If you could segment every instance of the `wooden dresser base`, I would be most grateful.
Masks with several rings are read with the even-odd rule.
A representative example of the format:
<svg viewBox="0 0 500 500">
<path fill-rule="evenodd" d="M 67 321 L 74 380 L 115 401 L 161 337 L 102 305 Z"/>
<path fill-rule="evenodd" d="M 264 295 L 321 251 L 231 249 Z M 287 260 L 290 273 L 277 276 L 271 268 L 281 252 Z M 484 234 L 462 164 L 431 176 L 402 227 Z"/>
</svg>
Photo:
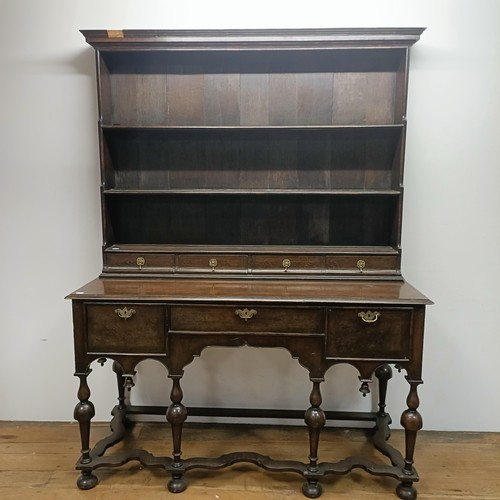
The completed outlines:
<svg viewBox="0 0 500 500">
<path fill-rule="evenodd" d="M 79 422 L 82 444 L 82 455 L 76 466 L 82 473 L 78 481 L 79 488 L 90 489 L 97 484 L 93 471 L 99 467 L 120 465 L 138 459 L 144 466 L 164 469 L 171 474 L 168 490 L 177 494 L 186 488 L 185 473 L 194 468 L 220 469 L 239 462 L 250 462 L 270 471 L 287 471 L 301 474 L 306 480 L 302 491 L 308 498 L 321 496 L 320 479 L 328 474 L 345 474 L 358 467 L 372 474 L 392 477 L 400 481 L 396 494 L 403 499 L 415 499 L 416 493 L 413 483 L 419 479 L 412 465 L 417 432 L 422 428 L 417 389 L 422 382 L 421 377 L 425 305 L 430 302 L 406 282 L 386 281 L 363 282 L 290 280 L 286 283 L 269 280 L 194 280 L 172 279 L 148 280 L 96 279 L 70 295 L 73 306 L 76 375 L 80 383 L 74 417 Z M 256 453 L 236 452 L 216 458 L 182 458 L 182 429 L 188 415 L 216 415 L 217 409 L 188 409 L 184 406 L 181 382 L 185 368 L 210 346 L 273 348 L 285 348 L 308 372 L 312 387 L 306 412 L 292 412 L 292 416 L 304 418 L 309 435 L 308 462 L 278 461 Z M 318 461 L 318 450 L 321 431 L 328 419 L 374 421 L 374 446 L 390 460 L 391 465 L 378 464 L 364 458 L 351 457 L 336 463 Z M 359 371 L 360 393 L 368 395 L 373 378 L 377 378 L 379 389 L 378 413 L 325 413 L 322 408 L 321 384 L 328 369 L 339 363 L 348 363 Z M 106 456 L 105 451 L 125 436 L 127 416 L 141 413 L 165 414 L 171 428 L 173 452 L 172 457 L 155 457 L 142 449 Z M 103 363 L 112 359 L 118 387 L 118 406 L 113 410 L 112 434 L 90 450 L 90 425 L 95 413 L 87 380 L 93 362 Z M 133 387 L 136 364 L 146 359 L 158 360 L 165 367 L 172 382 L 170 396 L 171 404 L 166 408 L 128 406 L 127 391 Z M 404 456 L 388 444 L 390 416 L 385 412 L 388 381 L 392 378 L 392 366 L 405 371 L 410 388 L 401 420 L 406 439 Z M 224 410 L 220 415 L 228 416 L 287 417 L 288 413 L 278 410 L 234 410 Z"/>
</svg>

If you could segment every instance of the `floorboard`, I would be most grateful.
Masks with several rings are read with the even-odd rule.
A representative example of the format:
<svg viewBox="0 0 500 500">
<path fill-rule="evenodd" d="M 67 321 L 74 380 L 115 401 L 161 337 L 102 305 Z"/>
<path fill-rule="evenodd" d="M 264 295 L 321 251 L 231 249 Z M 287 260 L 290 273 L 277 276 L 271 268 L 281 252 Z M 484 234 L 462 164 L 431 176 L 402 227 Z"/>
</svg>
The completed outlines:
<svg viewBox="0 0 500 500">
<path fill-rule="evenodd" d="M 174 495 L 165 490 L 167 475 L 159 471 L 145 470 L 139 463 L 130 463 L 120 468 L 98 470 L 99 485 L 91 491 L 79 491 L 75 483 L 78 474 L 74 468 L 80 449 L 78 425 L 70 423 L 0 422 L 0 497 L 4 500 L 25 500 L 33 498 L 44 500 L 103 499 L 135 500 L 139 499 L 216 500 L 304 500 L 301 490 L 302 478 L 294 473 L 270 473 L 250 464 L 238 464 L 221 471 L 192 470 L 187 474 L 189 485 L 185 493 Z M 429 432 L 421 431 L 418 438 L 415 464 L 422 480 L 417 484 L 419 499 L 448 500 L 500 500 L 500 433 Z M 296 426 L 278 426 L 189 424 L 185 426 L 183 456 L 216 456 L 233 451 L 255 451 L 279 459 L 306 460 L 308 449 L 306 428 Z M 394 492 L 397 482 L 390 478 L 378 478 L 358 470 L 344 476 L 328 476 L 322 481 L 325 499 L 355 500 L 396 499 Z M 375 452 L 364 431 L 326 428 L 322 434 L 319 460 L 335 461 L 350 455 L 367 455 L 379 460 L 386 460 Z M 170 455 L 169 429 L 165 423 L 136 423 L 127 441 L 116 446 L 140 446 L 158 455 Z M 92 442 L 96 441 L 108 434 L 109 425 L 97 423 L 92 426 Z M 390 442 L 401 450 L 404 440 L 402 431 L 394 431 Z"/>
</svg>

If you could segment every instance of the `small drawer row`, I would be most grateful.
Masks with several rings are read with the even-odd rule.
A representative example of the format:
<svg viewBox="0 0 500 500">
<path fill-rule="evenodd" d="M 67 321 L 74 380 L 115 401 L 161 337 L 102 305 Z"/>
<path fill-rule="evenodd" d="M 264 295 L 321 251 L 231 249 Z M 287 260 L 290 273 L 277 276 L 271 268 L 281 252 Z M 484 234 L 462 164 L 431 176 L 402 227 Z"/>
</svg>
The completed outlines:
<svg viewBox="0 0 500 500">
<path fill-rule="evenodd" d="M 347 274 L 395 274 L 399 272 L 399 255 L 359 255 L 281 254 L 197 254 L 185 253 L 181 254 L 167 253 L 118 253 L 106 252 L 104 258 L 104 272 L 120 272 L 148 274 L 153 273 L 175 273 L 254 274 L 281 274 L 285 273 L 294 274 L 306 273 Z"/>
</svg>

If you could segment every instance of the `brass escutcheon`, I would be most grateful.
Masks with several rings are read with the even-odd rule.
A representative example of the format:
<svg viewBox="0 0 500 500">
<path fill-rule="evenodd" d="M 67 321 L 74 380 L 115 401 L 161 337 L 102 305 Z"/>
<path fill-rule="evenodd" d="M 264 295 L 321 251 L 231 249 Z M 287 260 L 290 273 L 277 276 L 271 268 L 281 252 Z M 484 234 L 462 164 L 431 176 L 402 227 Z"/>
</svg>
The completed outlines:
<svg viewBox="0 0 500 500">
<path fill-rule="evenodd" d="M 214 272 L 216 267 L 217 267 L 218 263 L 217 259 L 213 258 L 212 258 L 210 259 L 209 259 L 208 263 L 212 270 L 212 272 Z"/>
<path fill-rule="evenodd" d="M 364 323 L 373 323 L 377 321 L 380 315 L 381 314 L 377 311 L 371 312 L 373 311 L 369 311 L 363 312 L 363 311 L 358 313 L 358 317 L 360 317 Z"/>
<path fill-rule="evenodd" d="M 145 264 L 145 259 L 142 257 L 137 257 L 136 262 L 136 263 L 139 268 L 139 270 L 142 270 L 142 268 Z"/>
<path fill-rule="evenodd" d="M 235 310 L 235 314 L 246 321 L 251 318 L 257 314 L 257 311 L 254 309 L 250 309 L 247 308 L 243 309 L 237 309 Z"/>
<path fill-rule="evenodd" d="M 283 267 L 285 272 L 287 272 L 290 267 L 291 267 L 291 263 L 290 259 L 285 259 L 282 261 L 282 265 Z"/>
<path fill-rule="evenodd" d="M 360 259 L 359 261 L 358 259 L 356 266 L 361 274 L 366 266 L 366 262 L 364 260 Z"/>
<path fill-rule="evenodd" d="M 114 312 L 118 315 L 119 318 L 126 320 L 132 317 L 137 312 L 133 309 L 129 309 L 126 307 L 122 308 L 124 309 L 117 308 Z"/>
</svg>

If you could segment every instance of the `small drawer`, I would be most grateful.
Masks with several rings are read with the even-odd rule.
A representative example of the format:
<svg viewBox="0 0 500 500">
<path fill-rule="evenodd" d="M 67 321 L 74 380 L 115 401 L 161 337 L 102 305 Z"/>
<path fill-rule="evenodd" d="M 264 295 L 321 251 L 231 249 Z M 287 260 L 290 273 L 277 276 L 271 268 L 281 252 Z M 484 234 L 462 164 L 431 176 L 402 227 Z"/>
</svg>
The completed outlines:
<svg viewBox="0 0 500 500">
<path fill-rule="evenodd" d="M 106 252 L 104 256 L 104 267 L 106 271 L 119 270 L 130 272 L 134 271 L 143 273 L 173 271 L 175 263 L 175 257 L 173 254 L 157 253 L 116 253 Z"/>
<path fill-rule="evenodd" d="M 170 320 L 171 329 L 175 331 L 200 332 L 227 332 L 250 333 L 325 333 L 325 311 L 321 309 L 299 308 L 276 308 L 245 305 L 231 307 L 223 306 L 175 306 L 171 307 Z"/>
<path fill-rule="evenodd" d="M 87 304 L 86 309 L 87 341 L 87 352 L 104 353 L 129 353 L 133 354 L 146 353 L 165 353 L 166 344 L 165 337 L 165 326 L 166 320 L 164 307 L 160 305 L 128 303 L 115 303 L 111 304 Z"/>
<path fill-rule="evenodd" d="M 399 272 L 399 255 L 394 255 L 331 255 L 326 257 L 326 268 L 330 271 L 337 271 L 346 273 L 365 274 L 380 274 L 383 272 L 394 273 Z"/>
<path fill-rule="evenodd" d="M 372 306 L 364 308 L 333 308 L 329 310 L 327 331 L 326 354 L 329 358 L 398 360 L 406 360 L 410 358 L 410 348 L 411 342 L 413 309 L 408 307 L 390 308 Z"/>
<path fill-rule="evenodd" d="M 246 255 L 228 255 L 224 254 L 220 255 L 216 254 L 179 254 L 177 260 L 177 272 L 212 272 L 214 273 L 247 272 L 248 268 L 248 259 Z"/>
<path fill-rule="evenodd" d="M 321 255 L 294 254 L 290 255 L 282 254 L 278 255 L 260 254 L 252 256 L 252 268 L 255 272 L 264 271 L 280 272 L 281 273 L 299 273 L 305 271 L 310 272 L 315 270 L 317 271 L 324 270 L 325 266 L 325 257 Z"/>
</svg>

